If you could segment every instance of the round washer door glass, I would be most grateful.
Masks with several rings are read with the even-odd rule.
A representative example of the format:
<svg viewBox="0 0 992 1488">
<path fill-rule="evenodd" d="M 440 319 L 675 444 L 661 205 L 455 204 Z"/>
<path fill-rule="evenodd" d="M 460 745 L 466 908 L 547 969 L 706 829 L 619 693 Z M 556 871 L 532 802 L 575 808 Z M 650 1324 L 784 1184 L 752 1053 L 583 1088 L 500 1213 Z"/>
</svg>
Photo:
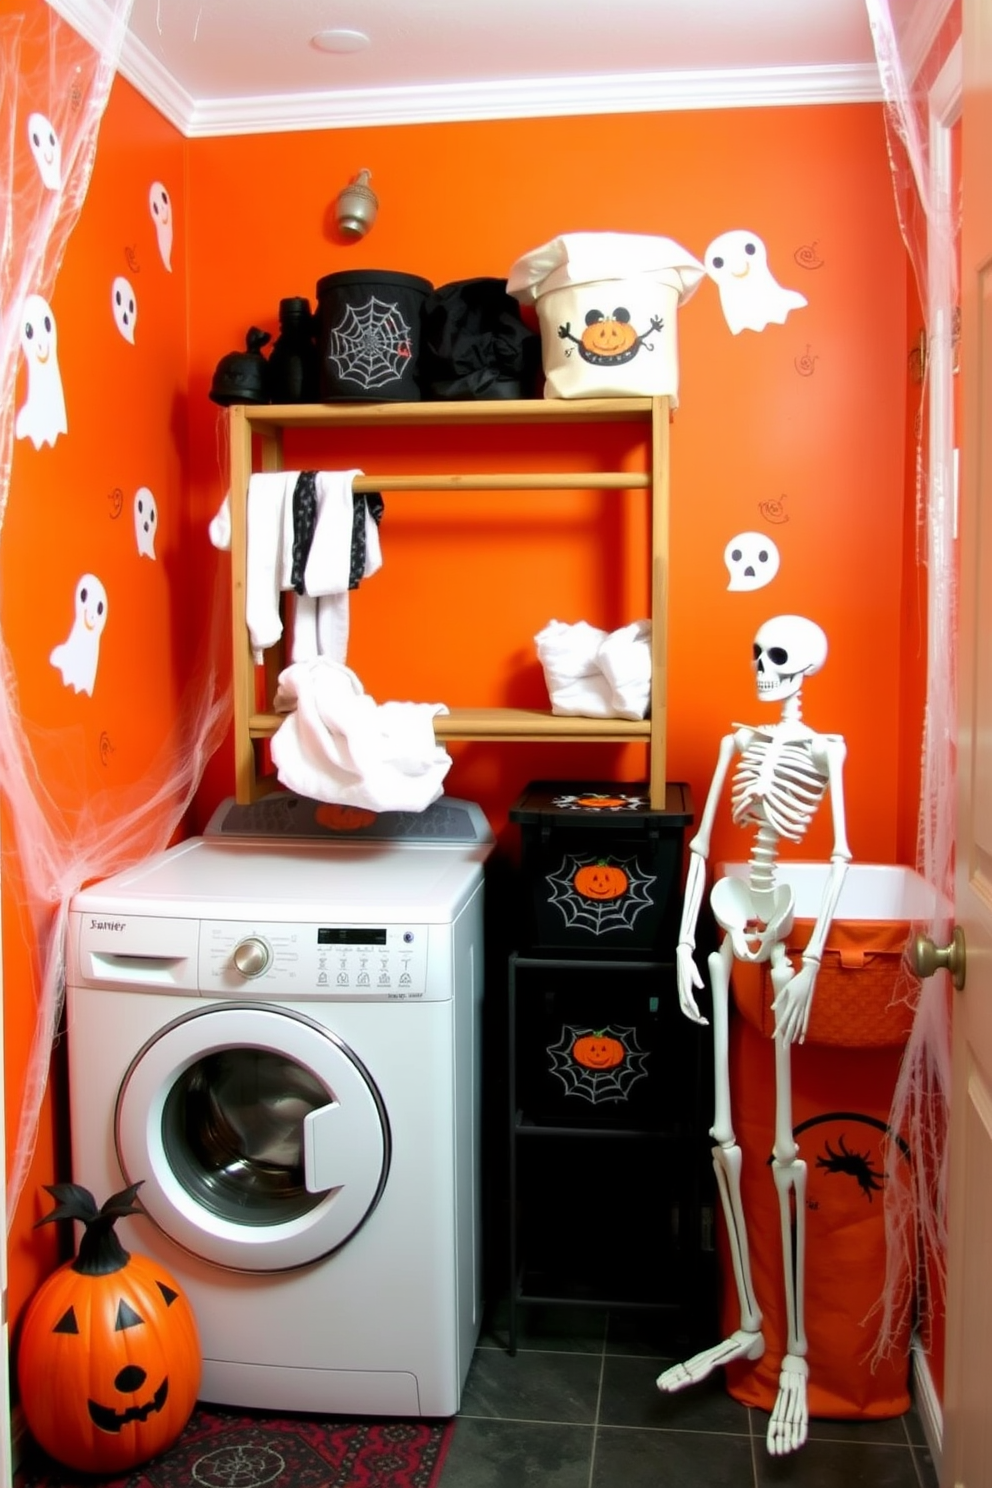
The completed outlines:
<svg viewBox="0 0 992 1488">
<path fill-rule="evenodd" d="M 185 1015 L 161 1030 L 134 1058 L 118 1094 L 115 1126 L 118 1155 L 127 1181 L 142 1184 L 139 1200 L 160 1229 L 185 1249 L 220 1266 L 237 1270 L 281 1270 L 304 1265 L 342 1246 L 374 1209 L 385 1183 L 389 1159 L 388 1125 L 381 1097 L 360 1059 L 337 1037 L 300 1013 L 257 1005 L 226 1004 Z"/>
</svg>

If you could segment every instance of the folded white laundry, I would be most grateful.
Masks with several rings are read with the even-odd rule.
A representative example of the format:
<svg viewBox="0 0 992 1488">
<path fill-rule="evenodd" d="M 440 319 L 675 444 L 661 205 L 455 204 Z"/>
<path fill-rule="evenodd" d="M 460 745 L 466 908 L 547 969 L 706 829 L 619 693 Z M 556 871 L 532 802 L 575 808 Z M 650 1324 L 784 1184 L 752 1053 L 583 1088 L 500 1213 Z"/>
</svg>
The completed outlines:
<svg viewBox="0 0 992 1488">
<path fill-rule="evenodd" d="M 641 619 L 611 633 L 600 646 L 597 662 L 610 689 L 614 714 L 625 719 L 643 719 L 649 711 L 651 686 L 651 620 Z"/>
<path fill-rule="evenodd" d="M 572 624 L 552 620 L 533 638 L 543 668 L 553 714 L 561 715 L 644 719 L 650 706 L 651 656 L 651 622 L 644 619 L 610 633 L 582 621 Z"/>
<path fill-rule="evenodd" d="M 280 781 L 290 789 L 311 799 L 374 810 L 422 811 L 442 794 L 443 782 L 452 762 L 445 749 L 434 740 L 433 718 L 448 711 L 443 704 L 388 702 L 379 706 L 365 691 L 356 673 L 324 656 L 289 666 L 280 673 L 274 706 L 287 716 L 271 739 L 271 754 Z"/>
</svg>

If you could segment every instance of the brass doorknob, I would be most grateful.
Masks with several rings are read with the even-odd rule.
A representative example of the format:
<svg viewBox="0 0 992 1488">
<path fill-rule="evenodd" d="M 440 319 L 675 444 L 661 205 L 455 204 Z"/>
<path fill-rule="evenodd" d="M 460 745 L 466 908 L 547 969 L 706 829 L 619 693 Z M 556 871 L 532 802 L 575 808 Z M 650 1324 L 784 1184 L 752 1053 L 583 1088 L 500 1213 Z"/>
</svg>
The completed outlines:
<svg viewBox="0 0 992 1488">
<path fill-rule="evenodd" d="M 913 964 L 917 975 L 923 978 L 931 976 L 939 969 L 946 969 L 950 972 L 954 987 L 958 990 L 964 989 L 966 974 L 966 946 L 964 932 L 960 926 L 955 926 L 951 943 L 944 947 L 937 947 L 931 938 L 922 934 L 916 937 L 913 946 Z"/>
</svg>

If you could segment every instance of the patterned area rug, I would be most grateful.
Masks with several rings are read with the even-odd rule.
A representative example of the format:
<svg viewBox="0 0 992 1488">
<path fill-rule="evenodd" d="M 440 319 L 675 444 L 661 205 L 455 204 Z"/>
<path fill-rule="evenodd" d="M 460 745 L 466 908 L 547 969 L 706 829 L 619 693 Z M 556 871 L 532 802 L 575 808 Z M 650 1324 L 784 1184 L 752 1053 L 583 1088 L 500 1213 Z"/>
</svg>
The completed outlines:
<svg viewBox="0 0 992 1488">
<path fill-rule="evenodd" d="M 14 1479 L 14 1488 L 142 1488 L 437 1488 L 454 1422 L 390 1421 L 352 1421 L 337 1417 L 279 1416 L 231 1409 L 202 1407 L 197 1409 L 172 1448 L 124 1475 L 98 1477 L 63 1468 L 34 1447 Z"/>
</svg>

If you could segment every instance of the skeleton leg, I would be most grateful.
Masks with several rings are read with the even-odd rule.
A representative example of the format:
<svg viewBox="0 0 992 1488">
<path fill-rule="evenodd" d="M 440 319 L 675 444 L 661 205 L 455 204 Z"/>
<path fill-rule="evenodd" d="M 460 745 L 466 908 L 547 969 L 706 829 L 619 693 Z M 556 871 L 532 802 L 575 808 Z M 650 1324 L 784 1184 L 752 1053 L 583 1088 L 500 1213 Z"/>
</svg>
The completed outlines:
<svg viewBox="0 0 992 1488">
<path fill-rule="evenodd" d="M 787 1325 L 787 1343 L 781 1366 L 778 1393 L 769 1423 L 766 1441 L 769 1454 L 781 1455 L 797 1450 L 806 1441 L 808 1428 L 807 1383 L 807 1342 L 804 1330 L 804 1278 L 806 1163 L 800 1159 L 793 1133 L 791 1070 L 791 1044 L 775 1035 L 776 1106 L 775 1133 L 772 1170 L 779 1198 Z M 777 946 L 772 957 L 772 980 L 776 995 L 793 973 L 783 946 Z"/>
<path fill-rule="evenodd" d="M 761 1313 L 755 1301 L 740 1186 L 742 1154 L 735 1137 L 731 1121 L 728 1019 L 730 972 L 733 955 L 729 934 L 708 960 L 711 980 L 715 1083 L 715 1116 L 711 1133 L 714 1170 L 727 1227 L 740 1309 L 740 1327 L 723 1341 L 664 1371 L 657 1379 L 658 1389 L 671 1393 L 708 1376 L 713 1369 L 740 1358 L 754 1360 L 762 1356 L 766 1345 L 761 1330 Z"/>
</svg>

